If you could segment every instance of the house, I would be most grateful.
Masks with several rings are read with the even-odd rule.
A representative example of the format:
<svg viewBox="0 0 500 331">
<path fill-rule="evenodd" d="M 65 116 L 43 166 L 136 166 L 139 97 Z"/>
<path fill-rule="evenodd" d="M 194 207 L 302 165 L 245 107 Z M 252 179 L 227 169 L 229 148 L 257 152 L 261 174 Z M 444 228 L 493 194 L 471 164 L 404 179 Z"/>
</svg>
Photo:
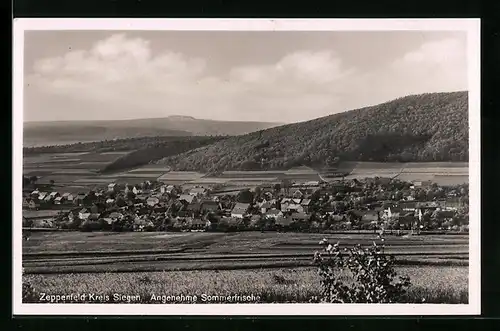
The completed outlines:
<svg viewBox="0 0 500 331">
<path fill-rule="evenodd" d="M 400 202 L 398 205 L 402 210 L 406 212 L 409 211 L 415 211 L 417 208 L 417 203 L 412 201 L 402 201 L 404 202 Z"/>
<path fill-rule="evenodd" d="M 47 194 L 43 200 L 44 203 L 50 203 L 52 202 L 54 198 L 49 194 Z"/>
<path fill-rule="evenodd" d="M 87 219 L 90 221 L 98 221 L 100 217 L 100 214 L 98 213 L 90 213 L 90 214 Z"/>
<path fill-rule="evenodd" d="M 160 201 L 159 198 L 155 197 L 148 197 L 146 201 L 149 206 L 153 207 L 158 204 L 159 204 Z"/>
<path fill-rule="evenodd" d="M 203 213 L 212 212 L 216 212 L 220 210 L 221 209 L 219 203 L 210 200 L 206 200 L 201 203 L 201 212 Z"/>
<path fill-rule="evenodd" d="M 39 201 L 43 201 L 47 196 L 47 193 L 45 192 L 39 192 L 38 197 Z"/>
<path fill-rule="evenodd" d="M 65 193 L 61 196 L 63 197 L 63 202 L 66 203 L 73 203 L 74 197 L 71 193 Z"/>
<path fill-rule="evenodd" d="M 186 214 L 191 216 L 192 217 L 198 216 L 200 214 L 201 210 L 201 204 L 199 203 L 192 203 L 188 205 L 186 209 Z"/>
<path fill-rule="evenodd" d="M 280 216 L 284 214 L 279 210 L 275 208 L 271 208 L 273 209 L 269 209 L 266 213 L 263 214 L 265 218 L 268 218 L 277 219 L 279 215 Z"/>
<path fill-rule="evenodd" d="M 398 219 L 402 211 L 402 209 L 397 207 L 389 207 L 386 209 L 384 209 L 383 214 L 383 218 L 390 219 Z"/>
<path fill-rule="evenodd" d="M 299 204 L 293 202 L 293 199 L 290 203 L 284 204 L 281 205 L 281 211 L 284 212 L 290 212 L 288 211 L 295 212 L 304 212 L 304 208 Z"/>
<path fill-rule="evenodd" d="M 183 194 L 182 196 L 181 194 L 178 200 L 183 203 L 188 204 L 192 203 L 197 200 L 196 199 L 195 196 L 191 195 Z"/>
<path fill-rule="evenodd" d="M 61 196 L 57 197 L 54 199 L 54 204 L 60 205 L 60 203 L 61 205 L 63 201 L 63 197 Z"/>
<path fill-rule="evenodd" d="M 252 227 L 256 227 L 259 223 L 261 219 L 261 216 L 259 215 L 252 215 L 250 219 L 250 221 L 249 225 Z"/>
<path fill-rule="evenodd" d="M 240 203 L 236 203 L 236 204 L 232 210 L 231 211 L 231 217 L 242 218 L 245 216 L 250 208 L 250 204 Z"/>
<path fill-rule="evenodd" d="M 136 196 L 135 199 L 141 202 L 146 203 L 149 197 L 148 196 L 143 194 L 140 194 Z"/>
<path fill-rule="evenodd" d="M 61 195 L 57 192 L 52 192 L 48 195 L 52 198 L 50 199 L 53 200 Z"/>
<path fill-rule="evenodd" d="M 106 204 L 109 206 L 114 204 L 115 203 L 115 199 L 109 198 L 106 200 Z"/>
<path fill-rule="evenodd" d="M 430 187 L 432 185 L 432 181 L 414 181 L 412 182 L 413 186 L 414 187 Z"/>
<path fill-rule="evenodd" d="M 190 190 L 189 195 L 191 195 L 197 197 L 201 197 L 206 195 L 207 193 L 207 189 L 202 187 L 195 187 Z"/>
<path fill-rule="evenodd" d="M 110 217 L 106 217 L 101 219 L 109 225 L 112 225 L 115 221 L 116 223 L 116 219 L 108 218 Z"/>
<path fill-rule="evenodd" d="M 74 197 L 73 202 L 75 205 L 80 206 L 84 204 L 84 201 L 87 195 L 88 194 L 83 193 L 79 193 Z"/>
<path fill-rule="evenodd" d="M 39 197 L 37 196 L 41 193 L 37 190 L 35 190 L 31 192 L 31 196 L 32 198 Z"/>
<path fill-rule="evenodd" d="M 115 183 L 111 183 L 109 184 L 108 185 L 108 192 L 117 192 L 118 188 L 117 184 Z"/>
<path fill-rule="evenodd" d="M 259 208 L 260 206 L 261 213 L 265 213 L 274 206 L 273 202 L 269 201 L 264 201 L 260 204 Z"/>
<path fill-rule="evenodd" d="M 199 218 L 193 218 L 188 221 L 188 224 L 191 230 L 198 230 L 196 231 L 204 230 L 206 226 L 206 222 Z"/>
<path fill-rule="evenodd" d="M 124 215 L 121 213 L 117 212 L 113 212 L 109 214 L 108 217 L 109 218 L 116 221 L 116 220 L 120 220 L 123 219 Z"/>
<path fill-rule="evenodd" d="M 454 211 L 458 210 L 461 206 L 462 205 L 458 199 L 450 199 L 440 203 L 441 207 L 441 209 L 446 210 Z"/>
<path fill-rule="evenodd" d="M 83 220 L 87 220 L 91 214 L 91 213 L 88 209 L 84 208 L 83 209 L 79 211 L 78 216 L 79 218 Z"/>
<path fill-rule="evenodd" d="M 307 213 L 309 212 L 309 208 L 311 204 L 311 199 L 303 199 L 300 204 L 301 205 L 304 212 Z"/>
<path fill-rule="evenodd" d="M 31 199 L 33 200 L 28 201 L 28 208 L 31 209 L 35 209 L 35 210 L 39 209 L 40 205 L 40 203 L 35 199 Z"/>
<path fill-rule="evenodd" d="M 308 221 L 310 219 L 310 215 L 307 214 L 302 212 L 293 212 L 291 215 L 292 220 L 295 221 Z"/>
<path fill-rule="evenodd" d="M 292 197 L 295 198 L 299 199 L 303 198 L 305 194 L 302 190 L 303 189 L 292 189 L 291 192 L 290 191 Z"/>
<path fill-rule="evenodd" d="M 160 187 L 160 192 L 163 194 L 167 193 L 168 194 L 175 194 L 175 187 L 172 185 L 168 185 L 166 186 L 164 185 Z"/>
<path fill-rule="evenodd" d="M 431 211 L 431 212 L 439 208 L 440 207 L 438 203 L 433 201 L 429 202 L 423 202 L 417 203 L 416 208 L 420 209 L 423 213 L 426 211 Z"/>
</svg>

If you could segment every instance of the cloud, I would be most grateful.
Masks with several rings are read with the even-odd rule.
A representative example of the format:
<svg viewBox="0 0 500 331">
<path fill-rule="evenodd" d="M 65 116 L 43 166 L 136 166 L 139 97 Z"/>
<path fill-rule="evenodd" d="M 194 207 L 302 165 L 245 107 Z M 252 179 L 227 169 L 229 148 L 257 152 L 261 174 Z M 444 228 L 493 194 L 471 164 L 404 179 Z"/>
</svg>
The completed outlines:
<svg viewBox="0 0 500 331">
<path fill-rule="evenodd" d="M 96 118 L 125 118 L 166 116 L 174 114 L 190 115 L 201 118 L 280 121 L 290 122 L 309 119 L 340 111 L 363 106 L 372 101 L 380 102 L 406 94 L 419 93 L 423 89 L 438 89 L 463 84 L 464 46 L 452 39 L 424 44 L 395 61 L 388 68 L 375 68 L 368 72 L 360 72 L 355 68 L 347 66 L 337 53 L 331 50 L 313 52 L 305 50 L 287 54 L 274 63 L 233 67 L 226 72 L 212 73 L 206 60 L 172 51 L 153 52 L 149 41 L 139 38 L 129 38 L 124 34 L 117 34 L 94 44 L 89 50 L 75 50 L 58 57 L 41 59 L 34 64 L 34 73 L 26 79 L 37 96 L 45 95 L 46 103 L 31 101 L 32 107 L 48 114 L 49 110 L 61 116 L 72 116 L 56 108 L 70 109 L 78 103 L 90 105 L 84 115 Z M 75 101 L 71 105 L 67 105 L 67 99 Z M 57 104 L 56 98 L 66 101 Z"/>
</svg>

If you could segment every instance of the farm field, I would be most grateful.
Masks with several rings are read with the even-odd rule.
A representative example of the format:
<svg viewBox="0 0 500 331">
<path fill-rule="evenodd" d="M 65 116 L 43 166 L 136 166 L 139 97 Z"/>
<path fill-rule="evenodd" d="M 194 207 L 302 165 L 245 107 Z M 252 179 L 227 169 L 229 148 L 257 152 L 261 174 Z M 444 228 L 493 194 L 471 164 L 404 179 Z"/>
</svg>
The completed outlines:
<svg viewBox="0 0 500 331">
<path fill-rule="evenodd" d="M 290 268 L 242 270 L 217 270 L 154 272 L 112 273 L 66 274 L 49 275 L 35 274 L 28 274 L 23 276 L 23 282 L 31 282 L 36 292 L 55 293 L 65 293 L 69 288 L 75 293 L 93 293 L 111 296 L 115 293 L 140 297 L 138 301 L 123 301 L 119 303 L 177 303 L 173 302 L 150 301 L 152 294 L 158 296 L 195 295 L 199 298 L 202 294 L 211 295 L 252 295 L 260 297 L 259 302 L 263 303 L 308 302 L 315 297 L 319 296 L 321 290 L 318 275 L 316 269 L 308 267 L 290 269 Z M 396 269 L 398 274 L 410 277 L 412 284 L 404 302 L 419 303 L 424 299 L 426 303 L 468 303 L 468 273 L 466 267 L 425 266 L 427 267 L 403 266 Z M 280 277 L 285 281 L 277 282 L 275 277 Z"/>
<path fill-rule="evenodd" d="M 406 181 L 424 181 L 429 180 L 435 182 L 439 185 L 454 185 L 468 183 L 468 174 L 469 172 L 468 163 L 464 162 L 432 162 L 410 163 L 389 163 L 367 162 L 343 162 L 339 167 L 337 171 L 342 172 L 347 172 L 350 174 L 345 179 L 362 179 L 368 177 L 394 177 Z"/>
<path fill-rule="evenodd" d="M 251 232 L 229 233 L 97 233 L 66 232 L 50 233 L 36 232 L 23 246 L 23 265 L 27 273 L 51 273 L 126 272 L 137 271 L 240 269 L 299 267 L 311 266 L 313 252 L 320 249 L 319 242 L 324 237 L 348 247 L 358 244 L 369 245 L 376 239 L 376 235 L 362 234 L 330 234 L 272 233 Z M 402 265 L 468 265 L 468 237 L 461 235 L 426 235 L 424 236 L 400 237 L 390 236 L 386 237 L 386 252 L 395 255 Z"/>
</svg>

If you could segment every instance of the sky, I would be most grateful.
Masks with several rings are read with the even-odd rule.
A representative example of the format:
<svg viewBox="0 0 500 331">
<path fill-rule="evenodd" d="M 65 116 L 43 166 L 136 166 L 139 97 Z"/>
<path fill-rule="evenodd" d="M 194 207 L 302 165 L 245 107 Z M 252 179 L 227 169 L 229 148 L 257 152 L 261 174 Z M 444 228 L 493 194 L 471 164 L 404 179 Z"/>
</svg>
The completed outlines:
<svg viewBox="0 0 500 331">
<path fill-rule="evenodd" d="M 260 121 L 286 123 L 303 121 L 353 109 L 374 105 L 411 94 L 467 90 L 466 32 L 402 31 L 353 32 L 241 31 L 64 31 L 27 31 L 25 35 L 24 56 L 24 121 L 85 120 L 105 120 L 166 117 L 172 115 L 183 115 L 206 119 L 238 121 Z"/>
</svg>

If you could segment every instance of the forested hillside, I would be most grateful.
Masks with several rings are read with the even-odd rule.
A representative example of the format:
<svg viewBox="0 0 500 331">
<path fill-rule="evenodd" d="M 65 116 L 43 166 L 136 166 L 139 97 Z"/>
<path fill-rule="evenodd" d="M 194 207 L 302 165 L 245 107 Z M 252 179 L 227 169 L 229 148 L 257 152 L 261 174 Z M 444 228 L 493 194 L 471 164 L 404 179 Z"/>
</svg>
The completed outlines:
<svg viewBox="0 0 500 331">
<path fill-rule="evenodd" d="M 333 163 L 336 157 L 346 161 L 399 161 L 404 162 L 415 161 L 468 161 L 468 92 L 453 92 L 451 93 L 434 93 L 408 96 L 378 105 L 336 114 L 305 122 L 287 125 L 228 138 L 206 147 L 162 159 L 158 163 L 167 164 L 178 170 L 201 170 L 210 172 L 235 169 L 248 170 L 287 168 L 301 164 L 316 166 L 325 166 Z"/>
</svg>

